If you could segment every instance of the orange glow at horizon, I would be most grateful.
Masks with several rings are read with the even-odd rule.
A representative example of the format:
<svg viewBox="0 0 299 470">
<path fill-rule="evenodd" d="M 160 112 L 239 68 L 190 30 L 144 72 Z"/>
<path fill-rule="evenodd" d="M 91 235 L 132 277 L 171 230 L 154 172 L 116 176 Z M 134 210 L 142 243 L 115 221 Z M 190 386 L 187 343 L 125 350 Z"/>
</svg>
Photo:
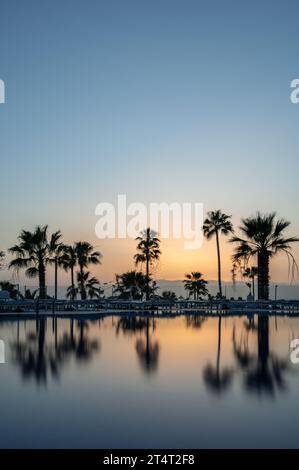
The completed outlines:
<svg viewBox="0 0 299 470">
<path fill-rule="evenodd" d="M 161 246 L 162 256 L 153 270 L 154 278 L 168 280 L 184 280 L 185 274 L 195 271 L 200 271 L 206 280 L 217 280 L 217 256 L 215 239 L 204 240 L 201 248 L 194 250 L 184 249 L 184 239 L 161 239 Z M 102 282 L 115 281 L 115 275 L 130 270 L 136 269 L 133 258 L 136 251 L 136 239 L 109 239 L 99 240 L 82 226 L 79 230 L 76 226 L 76 236 L 72 228 L 64 231 L 64 243 L 71 244 L 76 240 L 88 240 L 103 256 L 101 265 L 97 266 L 90 265 L 88 269 Z M 289 284 L 291 280 L 288 274 L 288 262 L 285 255 L 281 254 L 270 261 L 270 282 L 284 282 Z M 231 271 L 232 267 L 231 256 L 234 248 L 228 241 L 228 237 L 221 237 L 220 243 L 221 255 L 222 281 L 232 282 Z M 70 285 L 70 273 L 60 269 L 58 277 L 59 286 Z M 20 283 L 27 285 L 37 285 L 37 279 L 30 279 L 25 276 L 24 270 L 20 270 Z M 54 282 L 54 266 L 47 266 L 47 283 L 52 286 Z M 11 273 L 4 270 L 1 273 L 1 279 L 11 279 Z M 299 262 L 299 243 L 292 250 L 295 257 Z M 294 284 L 298 284 L 298 279 L 294 279 Z M 241 280 L 240 274 L 236 280 Z"/>
</svg>

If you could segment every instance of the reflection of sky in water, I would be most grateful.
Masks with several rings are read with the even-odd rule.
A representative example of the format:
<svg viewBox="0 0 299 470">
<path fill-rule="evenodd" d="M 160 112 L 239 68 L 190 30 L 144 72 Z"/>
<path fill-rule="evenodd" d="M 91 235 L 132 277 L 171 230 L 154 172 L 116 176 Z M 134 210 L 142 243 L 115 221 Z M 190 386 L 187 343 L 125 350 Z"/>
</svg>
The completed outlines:
<svg viewBox="0 0 299 470">
<path fill-rule="evenodd" d="M 1 415 L 0 440 L 2 447 L 158 447 L 297 447 L 296 431 L 299 414 L 297 404 L 299 384 L 299 369 L 289 363 L 289 340 L 299 335 L 299 320 L 284 317 L 252 319 L 233 317 L 220 319 L 196 317 L 152 320 L 117 317 L 108 317 L 101 320 L 83 322 L 58 319 L 56 324 L 50 319 L 37 323 L 32 320 L 0 324 L 0 337 L 6 341 L 6 364 L 0 366 L 1 382 L 0 411 Z"/>
</svg>

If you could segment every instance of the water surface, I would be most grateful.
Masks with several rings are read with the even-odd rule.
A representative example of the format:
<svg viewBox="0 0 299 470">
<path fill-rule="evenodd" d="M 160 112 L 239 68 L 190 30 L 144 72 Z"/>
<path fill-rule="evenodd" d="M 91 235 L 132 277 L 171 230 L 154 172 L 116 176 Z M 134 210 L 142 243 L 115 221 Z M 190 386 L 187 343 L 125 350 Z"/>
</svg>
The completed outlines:
<svg viewBox="0 0 299 470">
<path fill-rule="evenodd" d="M 292 338 L 299 337 L 299 319 L 283 317 L 228 317 L 220 319 L 196 316 L 156 319 L 109 316 L 98 320 L 42 319 L 41 320 L 0 321 L 0 338 L 6 342 L 6 364 L 0 364 L 1 389 L 0 412 L 0 446 L 30 448 L 47 447 L 78 448 L 160 448 L 298 447 L 299 411 L 297 403 L 299 388 L 299 367 L 291 364 L 289 358 L 289 345 Z"/>
</svg>

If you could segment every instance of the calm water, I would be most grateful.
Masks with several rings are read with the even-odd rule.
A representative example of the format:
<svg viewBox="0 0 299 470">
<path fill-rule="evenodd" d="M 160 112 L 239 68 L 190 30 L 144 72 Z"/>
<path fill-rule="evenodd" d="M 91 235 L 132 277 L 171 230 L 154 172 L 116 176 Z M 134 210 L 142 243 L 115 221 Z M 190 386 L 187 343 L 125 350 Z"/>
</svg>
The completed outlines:
<svg viewBox="0 0 299 470">
<path fill-rule="evenodd" d="M 299 413 L 298 399 L 299 385 L 299 366 L 292 365 L 289 360 L 289 344 L 291 339 L 299 336 L 299 319 L 277 318 L 223 318 L 183 317 L 153 320 L 109 316 L 100 320 L 82 321 L 63 319 L 53 320 L 0 322 L 0 337 L 6 343 L 6 364 L 0 364 L 1 389 L 0 412 L 0 447 L 125 447 L 211 448 L 216 447 L 298 447 Z"/>
</svg>

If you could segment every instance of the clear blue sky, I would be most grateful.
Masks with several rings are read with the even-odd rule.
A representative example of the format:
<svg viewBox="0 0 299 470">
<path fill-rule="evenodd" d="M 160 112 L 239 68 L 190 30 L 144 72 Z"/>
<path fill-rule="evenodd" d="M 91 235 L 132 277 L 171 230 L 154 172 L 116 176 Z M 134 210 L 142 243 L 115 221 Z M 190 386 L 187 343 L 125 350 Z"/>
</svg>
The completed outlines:
<svg viewBox="0 0 299 470">
<path fill-rule="evenodd" d="M 32 1 L 2 0 L 0 4 L 0 78 L 6 82 L 6 104 L 0 106 L 1 210 L 0 248 L 13 244 L 21 228 L 31 228 L 38 223 L 48 223 L 53 230 L 61 228 L 69 240 L 82 237 L 94 238 L 94 207 L 101 201 L 114 201 L 118 193 L 126 193 L 130 201 L 194 201 L 203 202 L 207 210 L 219 207 L 233 215 L 235 222 L 259 209 L 263 211 L 275 210 L 292 221 L 295 234 L 299 234 L 298 193 L 299 107 L 290 103 L 290 80 L 299 77 L 298 39 L 299 1 L 177 1 L 173 0 L 131 1 L 70 0 Z"/>
</svg>

